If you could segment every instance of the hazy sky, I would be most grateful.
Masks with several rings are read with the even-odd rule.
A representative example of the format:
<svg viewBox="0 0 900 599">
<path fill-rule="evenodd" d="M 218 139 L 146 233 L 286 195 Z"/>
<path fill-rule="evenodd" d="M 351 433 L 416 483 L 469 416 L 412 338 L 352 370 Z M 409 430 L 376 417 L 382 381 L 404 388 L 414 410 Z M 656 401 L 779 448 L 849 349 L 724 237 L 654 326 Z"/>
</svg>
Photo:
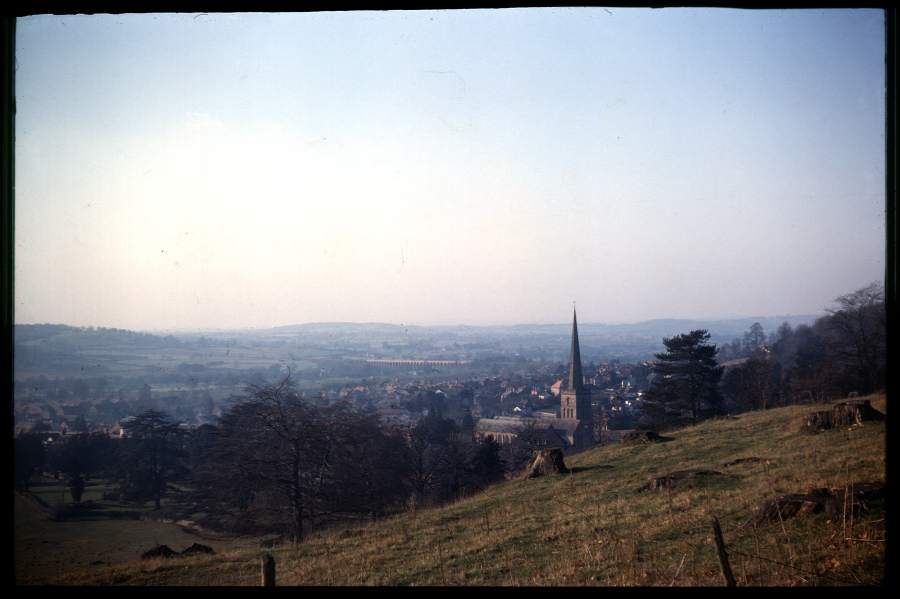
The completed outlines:
<svg viewBox="0 0 900 599">
<path fill-rule="evenodd" d="M 130 328 L 257 327 L 316 321 L 496 324 L 567 321 L 575 299 L 582 322 L 627 322 L 653 318 L 706 318 L 819 312 L 836 296 L 884 277 L 884 18 L 878 10 L 556 9 L 213 15 L 35 16 L 17 22 L 16 209 L 16 323 L 48 322 Z"/>
</svg>

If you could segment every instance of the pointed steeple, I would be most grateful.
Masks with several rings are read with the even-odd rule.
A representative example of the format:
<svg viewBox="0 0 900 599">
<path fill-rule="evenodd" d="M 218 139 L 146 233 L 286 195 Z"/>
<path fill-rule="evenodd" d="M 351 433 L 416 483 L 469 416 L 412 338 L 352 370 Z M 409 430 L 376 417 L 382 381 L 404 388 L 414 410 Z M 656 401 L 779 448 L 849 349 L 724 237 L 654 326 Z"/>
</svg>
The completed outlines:
<svg viewBox="0 0 900 599">
<path fill-rule="evenodd" d="M 573 318 L 572 337 L 569 364 L 569 374 L 566 388 L 572 390 L 579 390 L 583 388 L 583 381 L 582 366 L 581 362 L 577 328 L 577 316 L 573 307 Z"/>
</svg>

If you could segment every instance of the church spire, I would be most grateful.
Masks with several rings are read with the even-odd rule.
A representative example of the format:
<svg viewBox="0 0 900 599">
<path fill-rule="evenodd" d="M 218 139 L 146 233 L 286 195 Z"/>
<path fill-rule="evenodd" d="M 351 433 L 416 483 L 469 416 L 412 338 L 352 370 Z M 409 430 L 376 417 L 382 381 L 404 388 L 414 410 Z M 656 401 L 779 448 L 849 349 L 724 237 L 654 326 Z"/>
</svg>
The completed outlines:
<svg viewBox="0 0 900 599">
<path fill-rule="evenodd" d="M 569 374 L 567 386 L 566 388 L 572 390 L 579 390 L 583 388 L 583 377 L 577 329 L 577 316 L 573 307 L 573 316 L 572 337 L 569 364 Z"/>
</svg>

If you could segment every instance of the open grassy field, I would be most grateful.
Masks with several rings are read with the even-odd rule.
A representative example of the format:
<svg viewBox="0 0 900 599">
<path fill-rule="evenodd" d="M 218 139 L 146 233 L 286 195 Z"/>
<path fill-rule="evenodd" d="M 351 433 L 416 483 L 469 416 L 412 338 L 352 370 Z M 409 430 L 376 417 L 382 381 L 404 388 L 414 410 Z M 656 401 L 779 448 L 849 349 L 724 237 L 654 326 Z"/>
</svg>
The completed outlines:
<svg viewBox="0 0 900 599">
<path fill-rule="evenodd" d="M 103 492 L 112 488 L 102 483 L 89 485 L 82 498 L 84 505 L 93 507 L 82 514 L 56 522 L 52 517 L 52 511 L 71 499 L 64 485 L 50 480 L 45 480 L 32 487 L 33 495 L 40 500 L 16 492 L 14 501 L 15 519 L 15 567 L 17 584 L 45 584 L 71 576 L 85 575 L 104 565 L 129 563 L 139 559 L 141 554 L 158 544 L 167 544 L 177 552 L 197 542 L 210 546 L 218 552 L 227 552 L 239 548 L 246 550 L 256 546 L 259 539 L 199 536 L 185 531 L 174 523 L 139 520 L 140 514 L 148 509 L 102 500 Z"/>
<path fill-rule="evenodd" d="M 855 482 L 885 480 L 885 423 L 870 423 L 813 434 L 800 431 L 804 414 L 827 406 L 806 405 L 754 412 L 710 421 L 669 433 L 671 441 L 643 446 L 609 445 L 566 458 L 571 474 L 505 482 L 452 505 L 405 514 L 371 524 L 313 535 L 300 545 L 271 551 L 278 564 L 278 585 L 636 585 L 687 586 L 723 584 L 710 529 L 712 515 L 720 519 L 737 585 L 879 585 L 884 578 L 884 505 L 874 504 L 868 513 L 831 520 L 823 513 L 787 518 L 759 528 L 745 525 L 762 502 L 786 493 L 804 493 L 815 487 L 843 487 Z M 258 585 L 260 550 L 235 548 L 215 556 L 109 564 L 48 576 L 47 581 L 64 584 L 189 585 Z M 688 469 L 712 470 L 722 474 L 666 491 L 639 491 L 651 477 Z M 872 405 L 885 413 L 886 397 L 874 395 Z M 763 459 L 726 467 L 728 462 L 749 456 Z"/>
</svg>

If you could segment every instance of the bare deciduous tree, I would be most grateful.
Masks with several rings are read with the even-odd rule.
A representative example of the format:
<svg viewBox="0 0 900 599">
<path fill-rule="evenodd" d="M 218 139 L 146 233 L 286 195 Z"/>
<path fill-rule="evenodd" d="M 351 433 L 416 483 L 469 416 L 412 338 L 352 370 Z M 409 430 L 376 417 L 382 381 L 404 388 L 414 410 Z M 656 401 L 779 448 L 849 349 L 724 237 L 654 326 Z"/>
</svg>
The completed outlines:
<svg viewBox="0 0 900 599">
<path fill-rule="evenodd" d="M 827 329 L 831 348 L 835 355 L 856 372 L 860 392 L 869 393 L 883 387 L 886 349 L 886 316 L 883 285 L 873 283 L 868 286 L 836 298 L 836 307 L 828 310 L 830 316 Z"/>
</svg>

